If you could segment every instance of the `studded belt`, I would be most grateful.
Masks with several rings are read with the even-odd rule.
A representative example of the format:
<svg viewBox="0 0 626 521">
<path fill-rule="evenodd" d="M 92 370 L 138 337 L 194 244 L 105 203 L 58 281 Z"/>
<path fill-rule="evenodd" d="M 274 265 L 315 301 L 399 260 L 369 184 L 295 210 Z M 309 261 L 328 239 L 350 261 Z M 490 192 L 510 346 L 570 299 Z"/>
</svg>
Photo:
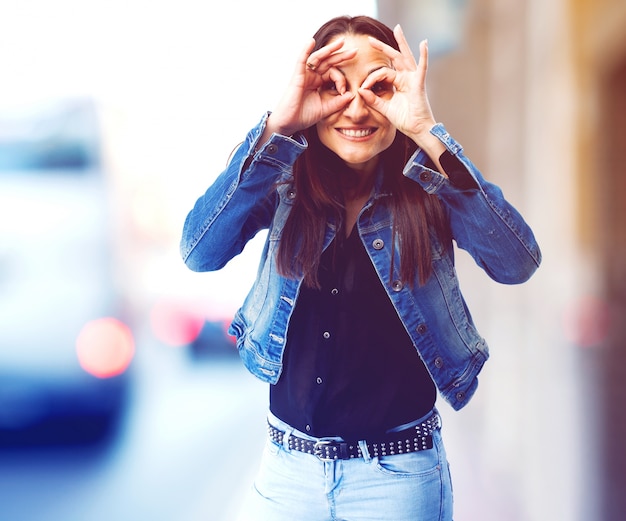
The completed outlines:
<svg viewBox="0 0 626 521">
<path fill-rule="evenodd" d="M 404 430 L 392 433 L 377 441 L 365 441 L 367 448 L 370 457 L 386 456 L 409 453 L 433 448 L 432 432 L 441 427 L 441 418 L 435 410 L 432 415 L 419 424 Z M 329 439 L 312 440 L 298 437 L 292 434 L 288 438 L 287 442 L 289 449 L 313 455 L 324 461 L 345 460 L 363 457 L 359 442 L 340 441 Z M 268 430 L 270 439 L 279 445 L 283 445 L 286 433 L 274 427 L 268 423 Z"/>
</svg>

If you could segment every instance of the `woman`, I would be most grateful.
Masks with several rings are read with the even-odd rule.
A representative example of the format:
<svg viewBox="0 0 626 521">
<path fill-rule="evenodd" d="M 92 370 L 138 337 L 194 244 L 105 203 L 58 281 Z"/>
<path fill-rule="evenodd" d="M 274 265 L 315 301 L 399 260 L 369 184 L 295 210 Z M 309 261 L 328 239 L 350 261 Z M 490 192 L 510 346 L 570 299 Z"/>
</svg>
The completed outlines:
<svg viewBox="0 0 626 521">
<path fill-rule="evenodd" d="M 223 172 L 192 209 L 185 223 L 181 248 L 186 265 L 197 271 L 221 269 L 261 229 L 269 229 L 256 281 L 231 326 L 244 364 L 255 375 L 270 384 L 269 438 L 255 486 L 243 520 L 448 520 L 452 518 L 452 490 L 435 402 L 437 389 L 456 410 L 466 405 L 477 387 L 477 376 L 488 356 L 487 346 L 477 332 L 460 293 L 453 262 L 453 239 L 495 280 L 507 284 L 523 283 L 534 273 L 542 258 L 532 232 L 496 186 L 486 181 L 441 124 L 436 123 L 426 95 L 427 45 L 422 41 L 417 63 L 399 26 L 392 30 L 370 17 L 340 17 L 325 23 L 300 55 L 292 79 L 281 101 L 248 135 Z"/>
</svg>

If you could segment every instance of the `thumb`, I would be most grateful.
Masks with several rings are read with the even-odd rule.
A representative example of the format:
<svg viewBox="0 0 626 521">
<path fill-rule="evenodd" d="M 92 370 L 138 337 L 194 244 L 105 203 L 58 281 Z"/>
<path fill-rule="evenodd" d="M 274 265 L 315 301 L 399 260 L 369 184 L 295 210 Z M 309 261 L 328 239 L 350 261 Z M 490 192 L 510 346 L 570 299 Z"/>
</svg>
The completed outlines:
<svg viewBox="0 0 626 521">
<path fill-rule="evenodd" d="M 329 115 L 345 108 L 354 98 L 356 94 L 349 92 L 345 92 L 345 93 L 334 97 L 327 103 L 325 109 L 326 115 Z"/>
<path fill-rule="evenodd" d="M 388 101 L 381 98 L 382 97 L 377 96 L 369 89 L 364 88 L 360 88 L 358 91 L 360 96 L 362 97 L 366 104 L 378 112 L 386 116 L 388 105 Z"/>
</svg>

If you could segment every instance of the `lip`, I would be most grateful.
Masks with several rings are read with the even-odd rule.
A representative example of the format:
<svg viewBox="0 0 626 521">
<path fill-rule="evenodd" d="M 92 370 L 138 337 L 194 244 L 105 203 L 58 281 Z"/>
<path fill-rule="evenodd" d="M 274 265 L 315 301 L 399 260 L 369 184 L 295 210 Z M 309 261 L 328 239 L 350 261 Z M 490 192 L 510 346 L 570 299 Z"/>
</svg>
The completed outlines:
<svg viewBox="0 0 626 521">
<path fill-rule="evenodd" d="M 342 137 L 353 140 L 365 140 L 369 138 L 376 133 L 377 129 L 376 127 L 363 127 L 353 128 L 341 127 L 337 127 L 336 130 Z"/>
</svg>

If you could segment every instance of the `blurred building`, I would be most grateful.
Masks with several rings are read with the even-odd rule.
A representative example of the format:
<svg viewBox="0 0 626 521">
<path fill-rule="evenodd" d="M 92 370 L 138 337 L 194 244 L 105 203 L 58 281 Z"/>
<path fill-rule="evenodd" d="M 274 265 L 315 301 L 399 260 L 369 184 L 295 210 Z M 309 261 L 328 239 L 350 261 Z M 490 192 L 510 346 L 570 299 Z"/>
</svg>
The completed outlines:
<svg viewBox="0 0 626 521">
<path fill-rule="evenodd" d="M 626 144 L 626 56 L 626 4 L 617 0 L 604 0 L 600 2 L 580 0 L 572 2 L 572 28 L 577 87 L 577 110 L 575 153 L 577 164 L 576 174 L 579 185 L 579 207 L 578 220 L 579 238 L 583 249 L 592 253 L 600 292 L 609 315 L 607 334 L 591 361 L 597 368 L 598 407 L 602 418 L 599 445 L 601 515 L 597 518 L 611 521 L 626 518 L 626 451 L 623 446 L 626 435 L 626 287 L 626 166 L 621 158 Z"/>
<path fill-rule="evenodd" d="M 379 16 L 390 24 L 401 23 L 415 50 L 420 39 L 428 37 L 431 56 L 428 85 L 434 111 L 490 180 L 496 181 L 533 226 L 544 253 L 544 263 L 535 277 L 523 287 L 507 288 L 485 285 L 485 277 L 459 261 L 471 309 L 492 347 L 492 358 L 485 372 L 477 400 L 458 416 L 448 413 L 449 449 L 457 459 L 457 510 L 467 519 L 498 520 L 620 520 L 626 518 L 626 452 L 622 446 L 626 435 L 626 319 L 626 166 L 619 156 L 626 142 L 626 3 L 620 0 L 525 0 L 486 0 L 404 1 L 379 2 Z"/>
</svg>

